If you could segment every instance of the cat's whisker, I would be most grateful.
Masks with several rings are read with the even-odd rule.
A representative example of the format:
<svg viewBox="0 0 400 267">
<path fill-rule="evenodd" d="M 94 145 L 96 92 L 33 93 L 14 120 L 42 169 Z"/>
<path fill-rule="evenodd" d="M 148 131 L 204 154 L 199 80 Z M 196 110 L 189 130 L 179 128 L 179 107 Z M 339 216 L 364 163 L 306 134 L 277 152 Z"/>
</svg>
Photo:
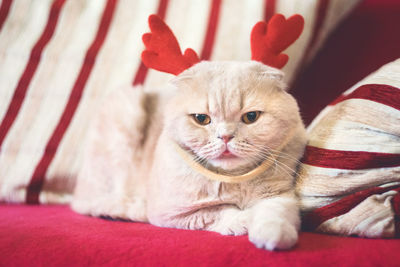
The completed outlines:
<svg viewBox="0 0 400 267">
<path fill-rule="evenodd" d="M 279 157 L 273 157 L 273 156 L 271 157 L 272 154 L 268 153 L 268 156 L 269 154 L 270 158 L 274 158 L 274 160 L 278 165 L 291 172 L 293 173 L 297 172 L 292 168 L 290 167 L 286 164 L 282 162 L 277 158 Z"/>
<path fill-rule="evenodd" d="M 247 161 L 249 162 L 255 167 L 257 167 L 261 165 L 262 161 L 260 161 L 259 157 L 255 156 L 248 157 L 249 160 Z"/>
<path fill-rule="evenodd" d="M 250 144 L 246 142 L 240 142 L 240 146 L 243 146 L 253 148 L 258 148 L 265 149 L 265 148 L 272 152 L 276 152 L 280 154 L 281 155 L 287 156 L 288 158 L 292 158 L 292 159 L 297 161 L 297 159 L 291 155 L 280 150 L 273 149 L 267 145 L 265 144 L 257 144 L 259 143 Z"/>
<path fill-rule="evenodd" d="M 286 165 L 281 162 L 277 161 L 276 162 L 275 160 L 276 164 L 275 166 L 281 170 L 286 174 L 290 176 L 292 176 L 297 172 L 295 171 Z"/>
<path fill-rule="evenodd" d="M 208 159 L 199 156 L 195 156 L 197 157 L 194 157 L 194 161 L 200 163 L 200 164 L 204 164 L 207 160 Z"/>
<path fill-rule="evenodd" d="M 291 176 L 295 173 L 290 167 L 275 159 L 270 157 L 265 157 L 264 161 L 272 163 L 274 166 L 274 170 L 279 172 L 283 172 L 288 175 Z"/>
<path fill-rule="evenodd" d="M 280 150 L 273 149 L 269 147 L 266 145 L 260 145 L 260 147 L 264 147 L 268 149 L 268 150 L 276 155 L 277 155 L 282 158 L 293 160 L 295 162 L 299 164 L 300 162 L 299 160 L 291 155 Z"/>
<path fill-rule="evenodd" d="M 280 161 L 278 158 L 280 158 L 294 161 L 295 163 L 299 163 L 299 161 L 291 156 L 287 154 L 277 150 L 271 149 L 269 147 L 265 146 L 257 145 L 259 146 L 253 146 L 245 143 L 241 143 L 241 146 L 243 150 L 245 150 L 255 152 L 260 155 L 261 155 L 264 160 L 275 163 L 274 164 L 274 168 L 280 172 L 283 172 L 288 175 L 292 176 L 296 174 L 298 176 L 298 172 L 286 164 Z M 247 155 L 253 159 L 251 160 L 258 159 L 259 161 L 259 157 L 253 156 Z"/>
<path fill-rule="evenodd" d="M 217 146 L 216 148 L 216 143 L 212 143 L 209 145 L 207 145 L 201 148 L 197 153 L 198 154 L 202 155 L 203 157 L 207 157 L 209 158 L 213 156 L 218 150 Z"/>
<path fill-rule="evenodd" d="M 265 157 L 270 157 L 275 158 L 275 160 L 281 164 L 285 165 L 285 168 L 290 170 L 291 172 L 295 173 L 297 172 L 286 164 L 283 163 L 279 160 L 283 159 L 288 160 L 296 165 L 296 166 L 300 164 L 300 161 L 297 160 L 292 157 L 288 157 L 284 155 L 280 155 L 278 151 L 278 154 L 276 151 L 275 153 L 270 151 L 266 149 L 264 149 L 258 153 L 262 154 Z"/>
<path fill-rule="evenodd" d="M 302 176 L 297 170 L 292 168 L 286 164 L 278 160 L 275 160 L 275 164 L 277 169 L 278 168 L 282 171 L 291 176 L 296 176 L 294 177 L 300 178 Z"/>
</svg>

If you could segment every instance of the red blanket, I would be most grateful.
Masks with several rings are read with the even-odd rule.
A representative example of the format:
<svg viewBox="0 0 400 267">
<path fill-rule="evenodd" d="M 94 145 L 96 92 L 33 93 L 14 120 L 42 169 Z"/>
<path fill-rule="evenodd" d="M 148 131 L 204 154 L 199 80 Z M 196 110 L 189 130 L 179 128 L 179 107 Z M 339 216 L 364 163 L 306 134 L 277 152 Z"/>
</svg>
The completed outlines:
<svg viewBox="0 0 400 267">
<path fill-rule="evenodd" d="M 310 233 L 301 233 L 298 244 L 293 251 L 272 252 L 255 248 L 244 236 L 237 237 L 220 235 L 212 232 L 183 230 L 160 228 L 146 224 L 123 222 L 87 217 L 76 214 L 64 206 L 42 206 L 2 205 L 0 209 L 0 266 L 81 266 L 85 265 L 98 266 L 236 266 L 377 266 L 399 266 L 400 258 L 400 240 L 378 240 L 332 236 Z"/>
</svg>

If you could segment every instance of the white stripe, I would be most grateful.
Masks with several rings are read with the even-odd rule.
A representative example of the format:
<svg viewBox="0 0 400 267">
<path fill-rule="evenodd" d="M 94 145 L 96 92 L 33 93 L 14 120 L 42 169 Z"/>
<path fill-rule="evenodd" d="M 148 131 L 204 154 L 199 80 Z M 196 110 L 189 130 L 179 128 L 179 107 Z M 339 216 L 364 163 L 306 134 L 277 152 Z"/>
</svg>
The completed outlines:
<svg viewBox="0 0 400 267">
<path fill-rule="evenodd" d="M 333 150 L 350 151 L 359 151 L 383 153 L 391 153 L 396 154 L 400 153 L 400 137 L 386 133 L 380 129 L 361 124 L 355 122 L 337 121 L 333 129 L 323 129 L 323 127 L 319 127 L 318 130 L 314 131 L 309 142 L 310 146 Z M 326 136 L 325 130 L 329 134 Z"/>
<path fill-rule="evenodd" d="M 44 149 L 59 120 L 83 61 L 87 49 L 94 37 L 104 5 L 105 1 L 91 1 L 82 8 L 82 3 L 78 1 L 67 1 L 60 16 L 56 31 L 42 56 L 41 62 L 30 85 L 26 99 L 21 108 L 20 113 L 4 143 L 5 153 L 0 154 L 0 164 L 1 176 L 7 179 L 8 186 L 17 187 L 23 184 L 28 184 L 35 168 L 44 153 Z M 14 150 L 17 154 L 8 152 Z M 79 19 L 73 20 L 78 15 Z"/>
<path fill-rule="evenodd" d="M 358 170 L 346 170 L 326 168 L 313 166 L 306 164 L 302 164 L 301 167 L 296 187 L 300 196 L 339 196 L 351 193 L 375 186 L 381 185 L 387 183 L 400 181 L 400 167 L 381 168 Z"/>
<path fill-rule="evenodd" d="M 29 59 L 30 53 L 33 47 L 39 38 L 46 24 L 48 16 L 48 11 L 51 5 L 52 0 L 45 0 L 35 3 L 31 2 L 27 6 L 27 1 L 23 0 L 16 0 L 10 10 L 9 18 L 3 26 L 2 34 L 0 36 L 0 122 L 4 117 L 16 87 Z"/>
<path fill-rule="evenodd" d="M 263 10 L 264 3 L 260 0 L 241 1 L 233 0 L 226 0 L 221 3 L 219 22 L 215 40 L 215 44 L 212 56 L 212 60 L 241 60 L 246 61 L 251 60 L 250 35 L 252 28 L 258 21 L 262 20 L 264 9 Z"/>
<path fill-rule="evenodd" d="M 29 12 L 32 12 L 32 5 L 27 5 L 26 1 L 22 1 L 14 0 L 11 5 L 8 16 L 5 22 L 4 22 L 2 30 L 0 32 L 0 65 L 4 58 L 7 50 L 15 41 L 19 34 L 21 29 L 21 25 L 25 24 L 28 19 L 29 21 L 29 15 L 28 17 Z"/>
<path fill-rule="evenodd" d="M 212 1 L 196 0 L 189 1 L 185 0 L 169 0 L 167 23 L 173 31 L 181 47 L 183 53 L 185 49 L 192 48 L 200 56 L 208 24 L 208 20 Z M 181 11 L 185 9 L 185 13 Z"/>
<path fill-rule="evenodd" d="M 350 99 L 336 105 L 335 109 L 325 116 L 309 135 L 309 145 L 317 147 L 336 150 L 353 151 L 361 151 L 387 153 L 400 153 L 400 111 L 385 105 L 371 101 L 362 99 Z"/>
</svg>

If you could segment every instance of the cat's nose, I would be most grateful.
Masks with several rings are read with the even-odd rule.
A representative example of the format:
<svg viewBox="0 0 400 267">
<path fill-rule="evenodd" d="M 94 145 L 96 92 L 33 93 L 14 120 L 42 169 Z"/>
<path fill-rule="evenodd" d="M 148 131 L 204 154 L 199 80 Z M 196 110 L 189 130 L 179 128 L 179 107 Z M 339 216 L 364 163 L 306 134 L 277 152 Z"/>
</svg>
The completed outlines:
<svg viewBox="0 0 400 267">
<path fill-rule="evenodd" d="M 231 135 L 222 135 L 224 136 L 219 136 L 218 138 L 223 140 L 225 144 L 226 143 L 227 143 L 235 136 Z"/>
</svg>

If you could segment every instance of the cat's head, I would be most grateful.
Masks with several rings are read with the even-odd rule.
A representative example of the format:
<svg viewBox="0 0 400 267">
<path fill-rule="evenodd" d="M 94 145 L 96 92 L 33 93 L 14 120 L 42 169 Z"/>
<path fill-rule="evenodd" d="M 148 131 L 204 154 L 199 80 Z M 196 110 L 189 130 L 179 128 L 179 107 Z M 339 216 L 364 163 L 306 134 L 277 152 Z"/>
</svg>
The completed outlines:
<svg viewBox="0 0 400 267">
<path fill-rule="evenodd" d="M 246 168 L 253 168 L 265 160 L 271 157 L 286 139 L 295 127 L 302 123 L 299 113 L 297 104 L 293 97 L 286 92 L 286 88 L 282 80 L 282 72 L 255 61 L 243 62 L 205 62 L 198 63 L 174 78 L 171 82 L 175 92 L 164 112 L 166 132 L 172 140 L 191 152 L 194 158 L 205 166 L 221 168 L 228 171 Z"/>
<path fill-rule="evenodd" d="M 282 81 L 282 74 L 278 69 L 283 67 L 288 61 L 288 56 L 282 52 L 301 35 L 305 20 L 299 15 L 294 15 L 287 19 L 282 14 L 275 14 L 268 22 L 260 21 L 253 27 L 250 38 L 252 62 L 213 62 L 201 61 L 195 51 L 189 48 L 182 53 L 178 41 L 171 30 L 160 17 L 153 15 L 149 17 L 150 32 L 143 35 L 142 39 L 146 48 L 142 54 L 142 61 L 148 67 L 176 75 L 172 82 L 176 92 L 165 111 L 165 129 L 170 138 L 191 152 L 193 157 L 205 166 L 211 166 L 231 171 L 239 169 L 253 168 L 268 158 L 273 158 L 273 154 L 282 146 L 301 121 L 295 100 L 285 92 L 285 87 Z"/>
</svg>

